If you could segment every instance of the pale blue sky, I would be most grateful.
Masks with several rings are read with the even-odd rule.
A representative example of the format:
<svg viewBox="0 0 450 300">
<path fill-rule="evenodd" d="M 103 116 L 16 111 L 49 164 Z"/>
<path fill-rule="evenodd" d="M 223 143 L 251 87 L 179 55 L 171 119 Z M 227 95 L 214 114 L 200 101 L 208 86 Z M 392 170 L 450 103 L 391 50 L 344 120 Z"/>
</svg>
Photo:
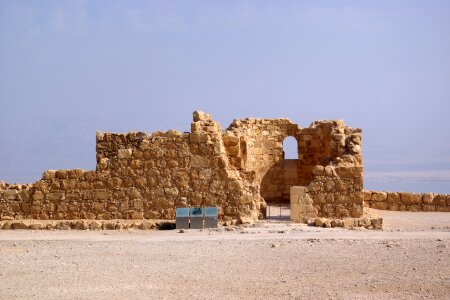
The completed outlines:
<svg viewBox="0 0 450 300">
<path fill-rule="evenodd" d="M 74 168 L 95 169 L 95 131 L 151 131 L 174 129 L 189 131 L 192 111 L 200 109 L 208 112 L 226 128 L 235 117 L 287 117 L 306 128 L 314 119 L 344 119 L 347 125 L 363 128 L 363 146 L 367 188 L 421 191 L 450 192 L 450 158 L 450 1 L 4 1 L 0 1 L 0 180 L 28 182 L 37 180 L 45 169 Z M 420 180 L 386 182 L 386 172 L 419 172 L 445 180 L 424 182 Z"/>
</svg>

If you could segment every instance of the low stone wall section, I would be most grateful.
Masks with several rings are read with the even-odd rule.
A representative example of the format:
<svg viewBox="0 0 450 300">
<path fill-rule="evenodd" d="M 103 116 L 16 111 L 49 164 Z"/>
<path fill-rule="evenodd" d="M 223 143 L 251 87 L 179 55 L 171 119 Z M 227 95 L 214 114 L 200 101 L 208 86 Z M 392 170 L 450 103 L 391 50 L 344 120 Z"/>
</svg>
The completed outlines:
<svg viewBox="0 0 450 300">
<path fill-rule="evenodd" d="M 450 212 L 450 194 L 419 193 L 399 192 L 392 192 L 376 191 L 364 190 L 364 205 L 371 208 L 383 210 L 398 211 L 407 211 L 418 212 L 422 211 L 427 212 Z"/>
</svg>

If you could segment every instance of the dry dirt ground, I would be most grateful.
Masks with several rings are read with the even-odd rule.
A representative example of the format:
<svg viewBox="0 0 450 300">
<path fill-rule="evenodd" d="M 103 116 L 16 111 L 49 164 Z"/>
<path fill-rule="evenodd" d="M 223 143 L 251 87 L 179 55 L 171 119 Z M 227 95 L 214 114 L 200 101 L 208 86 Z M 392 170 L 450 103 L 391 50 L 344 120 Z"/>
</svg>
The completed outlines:
<svg viewBox="0 0 450 300">
<path fill-rule="evenodd" d="M 380 231 L 317 228 L 274 221 L 267 221 L 245 228 L 206 230 L 188 230 L 183 233 L 176 231 L 58 231 L 0 230 L 0 299 L 262 299 L 450 299 L 450 213 L 421 213 L 379 212 L 385 219 L 386 230 Z"/>
</svg>

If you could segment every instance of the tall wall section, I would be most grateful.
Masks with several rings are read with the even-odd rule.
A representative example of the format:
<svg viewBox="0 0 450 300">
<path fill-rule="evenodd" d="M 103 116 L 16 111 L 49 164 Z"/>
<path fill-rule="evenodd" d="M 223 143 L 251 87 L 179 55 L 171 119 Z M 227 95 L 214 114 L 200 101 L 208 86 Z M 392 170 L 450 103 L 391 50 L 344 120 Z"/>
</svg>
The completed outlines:
<svg viewBox="0 0 450 300">
<path fill-rule="evenodd" d="M 96 171 L 72 170 L 53 170 L 45 171 L 41 180 L 32 185 L 0 185 L 0 218 L 7 219 L 35 218 L 40 219 L 138 219 L 142 218 L 155 219 L 174 219 L 176 207 L 213 205 L 219 207 L 220 218 L 225 220 L 246 217 L 256 219 L 260 216 L 260 208 L 253 204 L 253 192 L 249 183 L 241 179 L 239 173 L 229 168 L 219 124 L 212 121 L 209 115 L 196 113 L 192 125 L 192 133 L 182 133 L 173 130 L 148 134 L 141 132 L 131 132 L 127 134 L 97 133 L 97 164 Z"/>
<path fill-rule="evenodd" d="M 363 172 L 361 146 L 361 130 L 348 127 L 341 120 L 335 121 L 314 121 L 309 128 L 301 128 L 287 119 L 257 119 L 250 118 L 242 120 L 235 120 L 224 134 L 225 145 L 232 165 L 242 173 L 254 173 L 255 185 L 260 190 L 260 194 L 267 202 L 279 201 L 285 197 L 287 186 L 284 165 L 283 148 L 283 140 L 290 135 L 298 141 L 297 178 L 290 182 L 290 186 L 303 186 L 308 187 L 308 192 L 314 199 L 314 205 L 319 216 L 358 217 L 363 214 Z"/>
<path fill-rule="evenodd" d="M 360 130 L 347 127 L 340 121 L 316 121 L 308 128 L 301 128 L 287 119 L 251 119 L 235 120 L 225 132 L 205 113 L 195 111 L 190 133 L 182 133 L 174 130 L 149 134 L 142 132 L 132 132 L 124 134 L 98 132 L 96 137 L 97 165 L 95 171 L 73 170 L 49 170 L 44 172 L 42 178 L 34 184 L 24 185 L 11 185 L 0 182 L 0 219 L 142 219 L 174 219 L 176 207 L 218 206 L 220 220 L 238 219 L 242 222 L 264 217 L 266 200 L 282 197 L 289 185 L 306 186 L 313 199 L 318 216 L 359 216 L 362 212 L 363 197 L 362 190 L 362 180 L 361 137 Z M 289 135 L 297 139 L 299 154 L 296 173 L 288 183 L 282 175 L 284 171 L 283 141 Z"/>
</svg>

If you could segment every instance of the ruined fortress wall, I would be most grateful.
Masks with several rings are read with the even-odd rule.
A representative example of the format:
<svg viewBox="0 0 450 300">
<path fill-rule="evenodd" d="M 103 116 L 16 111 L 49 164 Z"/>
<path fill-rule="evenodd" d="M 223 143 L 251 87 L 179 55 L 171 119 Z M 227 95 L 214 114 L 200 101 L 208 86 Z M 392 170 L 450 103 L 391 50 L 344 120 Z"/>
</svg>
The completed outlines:
<svg viewBox="0 0 450 300">
<path fill-rule="evenodd" d="M 142 132 L 132 132 L 124 134 L 98 132 L 96 137 L 97 165 L 95 171 L 73 170 L 48 170 L 43 173 L 42 179 L 31 185 L 18 185 L 0 184 L 0 219 L 143 219 L 174 219 L 176 207 L 218 206 L 220 219 L 225 221 L 234 219 L 242 222 L 255 220 L 264 216 L 266 203 L 264 198 L 284 196 L 287 187 L 294 185 L 306 186 L 314 201 L 314 206 L 318 216 L 330 216 L 334 214 L 340 217 L 352 216 L 357 217 L 362 214 L 363 195 L 362 190 L 362 164 L 360 148 L 361 138 L 360 130 L 347 127 L 340 121 L 319 121 L 304 129 L 286 119 L 251 119 L 235 120 L 226 131 L 222 131 L 218 123 L 213 121 L 209 115 L 195 111 L 190 133 L 183 133 L 173 130 L 149 134 Z M 296 137 L 299 147 L 299 158 L 289 170 L 284 169 L 283 147 L 282 142 L 288 136 Z M 290 176 L 284 176 L 286 171 L 290 172 Z"/>
<path fill-rule="evenodd" d="M 300 150 L 304 155 L 302 163 L 309 172 L 304 172 L 312 178 L 308 186 L 307 192 L 312 196 L 314 204 L 319 216 L 327 217 L 334 216 L 339 218 L 352 217 L 360 217 L 363 213 L 363 171 L 361 147 L 361 129 L 356 129 L 345 126 L 342 121 L 319 121 L 313 123 L 308 130 L 308 135 L 300 136 L 299 140 Z"/>
<path fill-rule="evenodd" d="M 174 219 L 176 207 L 201 206 L 218 206 L 221 219 L 239 219 L 242 215 L 257 219 L 260 209 L 253 200 L 253 194 L 248 183 L 240 179 L 238 172 L 227 169 L 228 161 L 224 151 L 221 131 L 219 125 L 205 116 L 197 116 L 192 125 L 192 133 L 182 133 L 172 130 L 165 133 L 157 132 L 151 134 L 131 132 L 127 134 L 97 133 L 97 171 L 69 170 L 45 171 L 41 180 L 32 185 L 11 185 L 3 184 L 0 189 L 0 217 L 4 219 L 20 219 L 24 218 L 47 219 Z"/>
<path fill-rule="evenodd" d="M 363 174 L 361 144 L 361 130 L 348 127 L 344 125 L 343 121 L 314 121 L 309 128 L 301 128 L 287 119 L 245 119 L 232 122 L 226 134 L 233 136 L 237 140 L 244 141 L 245 151 L 235 151 L 236 155 L 234 159 L 239 162 L 238 169 L 255 172 L 257 184 L 260 188 L 261 196 L 267 201 L 279 201 L 287 196 L 287 188 L 291 186 L 303 186 L 308 187 L 308 193 L 314 197 L 314 205 L 318 216 L 359 217 L 363 212 Z M 286 172 L 292 173 L 292 165 L 288 169 L 284 168 L 285 162 L 283 158 L 282 142 L 288 136 L 293 136 L 298 142 L 298 149 L 297 172 L 296 179 L 291 173 L 287 176 Z"/>
<path fill-rule="evenodd" d="M 433 212 L 450 212 L 450 194 L 419 193 L 397 192 L 367 191 L 364 191 L 364 205 L 371 208 L 383 210 L 400 211 L 411 211 L 418 212 L 416 211 Z"/>
<path fill-rule="evenodd" d="M 236 169 L 243 173 L 253 173 L 258 186 L 261 188 L 261 196 L 267 201 L 278 201 L 283 198 L 283 194 L 285 191 L 285 182 L 283 146 L 283 140 L 288 136 L 296 136 L 300 130 L 299 126 L 286 119 L 257 119 L 249 118 L 242 120 L 235 120 L 228 128 L 224 136 L 226 149 L 230 156 L 230 161 Z M 242 142 L 235 146 L 230 146 L 228 141 L 234 138 Z M 294 176 L 292 185 L 298 185 L 298 176 Z M 297 172 L 297 166 L 295 172 Z"/>
</svg>

